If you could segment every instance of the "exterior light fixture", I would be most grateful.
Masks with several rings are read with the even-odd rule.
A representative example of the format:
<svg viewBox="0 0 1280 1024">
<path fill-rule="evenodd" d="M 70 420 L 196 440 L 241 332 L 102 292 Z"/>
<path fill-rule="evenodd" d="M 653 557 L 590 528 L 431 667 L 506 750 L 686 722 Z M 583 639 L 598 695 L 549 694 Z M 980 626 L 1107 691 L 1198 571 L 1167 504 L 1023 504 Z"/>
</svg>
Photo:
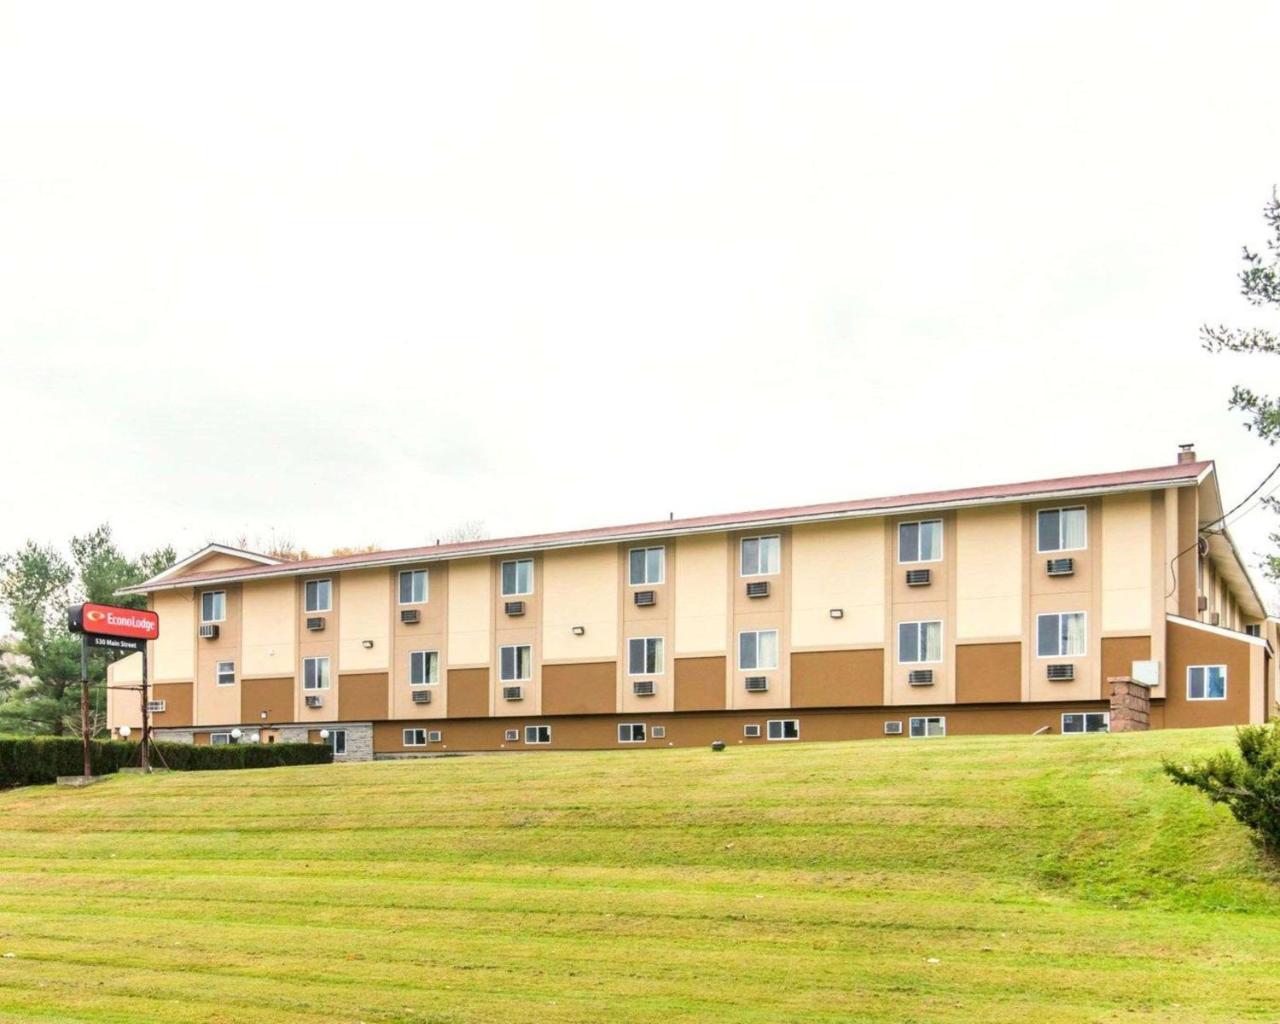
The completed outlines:
<svg viewBox="0 0 1280 1024">
<path fill-rule="evenodd" d="M 829 614 L 832 619 L 843 619 L 843 608 L 831 608 Z"/>
<path fill-rule="evenodd" d="M 121 739 L 128 739 L 131 733 L 131 727 L 127 725 L 123 725 L 118 728 L 118 733 Z"/>
<path fill-rule="evenodd" d="M 234 728 L 230 733 L 231 738 L 234 742 L 238 742 L 242 736 L 242 731 L 238 728 Z"/>
<path fill-rule="evenodd" d="M 362 646 L 366 649 L 372 649 L 374 646 L 374 640 L 367 639 L 362 641 Z"/>
<path fill-rule="evenodd" d="M 320 739 L 323 741 L 327 741 L 330 735 L 329 730 L 325 729 L 321 729 L 319 735 Z"/>
<path fill-rule="evenodd" d="M 580 625 L 576 625 L 572 627 L 572 631 L 573 635 L 577 636 L 581 636 L 585 634 L 585 627 Z"/>
<path fill-rule="evenodd" d="M 260 743 L 260 733 L 256 732 L 252 732 L 249 737 L 249 742 L 254 743 Z"/>
<path fill-rule="evenodd" d="M 269 712 L 266 710 L 260 711 L 260 719 L 265 721 L 268 717 Z"/>
</svg>

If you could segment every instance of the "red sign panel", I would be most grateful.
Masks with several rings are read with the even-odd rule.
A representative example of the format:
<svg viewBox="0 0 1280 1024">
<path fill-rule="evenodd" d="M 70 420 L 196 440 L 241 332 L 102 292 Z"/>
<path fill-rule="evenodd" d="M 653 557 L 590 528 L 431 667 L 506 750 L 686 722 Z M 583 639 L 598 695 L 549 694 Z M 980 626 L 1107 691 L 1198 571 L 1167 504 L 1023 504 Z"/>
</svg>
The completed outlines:
<svg viewBox="0 0 1280 1024">
<path fill-rule="evenodd" d="M 101 636 L 142 640 L 153 640 L 159 637 L 159 618 L 156 612 L 90 603 L 69 609 L 69 625 L 72 631 Z"/>
</svg>

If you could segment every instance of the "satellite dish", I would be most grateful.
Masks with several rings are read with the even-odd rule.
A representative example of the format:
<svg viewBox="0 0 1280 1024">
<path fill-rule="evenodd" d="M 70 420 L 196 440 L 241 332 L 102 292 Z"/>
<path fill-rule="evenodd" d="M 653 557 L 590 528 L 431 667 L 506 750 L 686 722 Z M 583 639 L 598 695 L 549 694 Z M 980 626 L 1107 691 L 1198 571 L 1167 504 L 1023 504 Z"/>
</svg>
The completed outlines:
<svg viewBox="0 0 1280 1024">
<path fill-rule="evenodd" d="M 1208 539 L 1204 537 L 1200 537 L 1197 543 L 1197 549 L 1200 557 L 1206 557 L 1209 552 L 1209 544 Z"/>
</svg>

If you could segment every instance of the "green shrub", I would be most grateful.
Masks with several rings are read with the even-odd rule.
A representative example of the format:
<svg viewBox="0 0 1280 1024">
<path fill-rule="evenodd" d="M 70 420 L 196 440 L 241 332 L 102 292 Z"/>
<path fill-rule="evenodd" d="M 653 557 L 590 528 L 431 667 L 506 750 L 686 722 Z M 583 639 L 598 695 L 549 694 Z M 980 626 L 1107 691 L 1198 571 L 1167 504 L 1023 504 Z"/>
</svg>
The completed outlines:
<svg viewBox="0 0 1280 1024">
<path fill-rule="evenodd" d="M 1255 842 L 1271 857 L 1280 856 L 1280 719 L 1273 719 L 1268 725 L 1243 727 L 1237 730 L 1237 751 L 1226 750 L 1206 760 L 1186 765 L 1165 761 L 1164 770 L 1175 783 L 1200 789 L 1212 802 L 1225 804 L 1237 820 L 1252 830 Z"/>
<path fill-rule="evenodd" d="M 301 743 L 198 746 L 176 743 L 156 743 L 152 766 L 187 771 L 253 768 L 332 763 L 332 752 L 328 745 Z M 0 788 L 53 783 L 59 775 L 80 775 L 83 770 L 82 741 L 77 737 L 0 737 Z M 140 762 L 137 742 L 113 741 L 92 741 L 90 749 L 92 771 L 96 776 L 117 773 L 121 767 L 137 766 Z"/>
</svg>

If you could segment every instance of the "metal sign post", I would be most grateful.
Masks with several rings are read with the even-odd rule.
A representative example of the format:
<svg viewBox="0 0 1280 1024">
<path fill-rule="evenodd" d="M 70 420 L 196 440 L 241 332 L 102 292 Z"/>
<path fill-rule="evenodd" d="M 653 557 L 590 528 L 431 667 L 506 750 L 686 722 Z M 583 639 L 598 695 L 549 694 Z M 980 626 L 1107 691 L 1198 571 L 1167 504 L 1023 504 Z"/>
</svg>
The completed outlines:
<svg viewBox="0 0 1280 1024">
<path fill-rule="evenodd" d="M 91 774 L 89 702 L 88 657 L 86 638 L 82 634 L 81 639 L 81 723 L 83 754 L 83 774 L 87 779 Z"/>
</svg>

